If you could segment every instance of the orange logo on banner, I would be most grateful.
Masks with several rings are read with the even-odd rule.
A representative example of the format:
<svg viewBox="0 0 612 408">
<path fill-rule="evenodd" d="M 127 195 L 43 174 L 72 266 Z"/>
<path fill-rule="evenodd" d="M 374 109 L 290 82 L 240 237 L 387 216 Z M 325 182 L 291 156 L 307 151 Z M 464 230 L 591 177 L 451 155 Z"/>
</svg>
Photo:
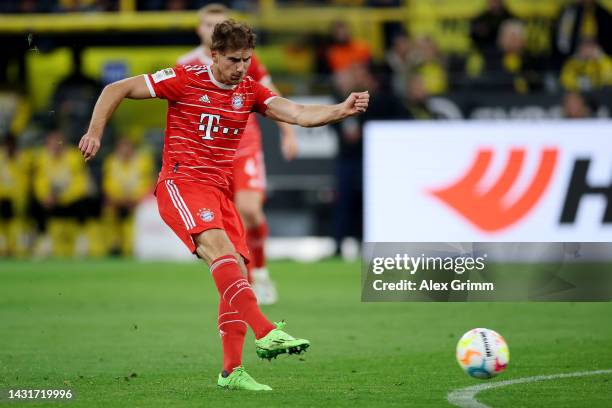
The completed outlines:
<svg viewBox="0 0 612 408">
<path fill-rule="evenodd" d="M 430 192 L 454 209 L 480 229 L 487 232 L 495 232 L 512 225 L 525 216 L 535 205 L 542 196 L 549 184 L 555 167 L 558 155 L 558 149 L 543 149 L 536 173 L 528 187 L 519 199 L 510 205 L 503 204 L 503 198 L 517 180 L 525 158 L 525 149 L 512 149 L 505 167 L 501 175 L 494 185 L 486 192 L 477 192 L 477 186 L 484 175 L 490 164 L 494 152 L 489 149 L 478 150 L 478 154 L 471 167 L 462 178 L 450 186 L 438 190 L 434 190 Z"/>
</svg>

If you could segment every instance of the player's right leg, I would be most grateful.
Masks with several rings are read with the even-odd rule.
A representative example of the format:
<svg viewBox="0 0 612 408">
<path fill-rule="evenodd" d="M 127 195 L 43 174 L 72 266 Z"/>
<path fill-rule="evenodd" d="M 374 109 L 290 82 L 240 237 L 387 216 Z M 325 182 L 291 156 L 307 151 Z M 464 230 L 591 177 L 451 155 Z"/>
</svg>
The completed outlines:
<svg viewBox="0 0 612 408">
<path fill-rule="evenodd" d="M 248 374 L 242 365 L 242 351 L 248 324 L 258 336 L 262 336 L 264 332 L 269 331 L 271 324 L 259 310 L 253 294 L 249 300 L 248 292 L 252 292 L 245 284 L 245 266 L 241 256 L 235 250 L 225 231 L 220 229 L 213 229 L 202 232 L 194 238 L 196 245 L 196 253 L 209 264 L 211 273 L 219 291 L 220 296 L 218 326 L 222 344 L 223 354 L 223 371 L 218 375 L 217 386 L 232 390 L 267 391 L 273 389 L 267 385 L 259 383 Z M 232 280 L 236 283 L 226 284 Z"/>
<path fill-rule="evenodd" d="M 285 353 L 289 354 L 300 353 L 308 348 L 310 344 L 308 340 L 302 339 L 297 339 L 283 331 L 284 323 L 273 324 L 266 319 L 259 307 L 254 293 L 243 273 L 241 273 L 241 267 L 244 268 L 244 263 L 238 260 L 234 247 L 224 230 L 215 229 L 205 231 L 194 238 L 197 254 L 210 265 L 210 270 L 222 300 L 226 301 L 230 307 L 237 311 L 243 319 L 255 333 L 256 340 L 255 342 L 257 355 L 262 358 L 270 359 Z"/>
<path fill-rule="evenodd" d="M 224 219 L 221 203 L 223 196 L 220 191 L 200 184 L 168 180 L 164 180 L 157 185 L 156 194 L 159 212 L 164 221 L 186 245 L 192 253 L 196 253 L 212 266 L 218 258 L 229 260 L 218 264 L 230 264 L 234 266 L 232 273 L 237 272 L 239 279 L 244 277 L 241 272 L 245 265 L 224 231 Z M 223 369 L 216 384 L 224 388 L 233 389 L 262 390 L 267 388 L 253 380 L 244 370 L 241 363 L 242 353 L 246 331 L 246 319 L 221 296 L 219 310 L 219 327 L 221 334 L 228 333 L 221 337 L 223 352 Z M 201 237 L 199 244 L 195 242 L 195 237 Z M 248 254 L 247 248 L 240 248 L 244 253 Z M 274 326 L 267 322 L 270 331 Z"/>
<path fill-rule="evenodd" d="M 254 293 L 246 277 L 245 266 L 241 256 L 237 252 L 224 229 L 209 229 L 198 234 L 194 239 L 198 256 L 207 262 L 221 298 L 228 303 L 230 307 L 239 312 L 242 318 L 254 332 L 256 339 L 262 338 L 276 327 L 264 316 L 259 307 Z"/>
<path fill-rule="evenodd" d="M 184 183 L 168 180 L 158 184 L 156 193 L 160 215 L 165 222 L 187 246 L 190 250 L 208 263 L 210 271 L 222 300 L 228 303 L 230 308 L 238 312 L 241 318 L 253 331 L 257 340 L 255 348 L 267 350 L 277 354 L 291 352 L 295 346 L 293 338 L 280 330 L 278 326 L 268 321 L 259 308 L 254 294 L 246 278 L 246 269 L 242 256 L 248 256 L 248 250 L 244 241 L 244 231 L 238 214 L 232 202 L 218 190 L 195 183 Z M 309 343 L 303 339 L 302 344 Z"/>
</svg>

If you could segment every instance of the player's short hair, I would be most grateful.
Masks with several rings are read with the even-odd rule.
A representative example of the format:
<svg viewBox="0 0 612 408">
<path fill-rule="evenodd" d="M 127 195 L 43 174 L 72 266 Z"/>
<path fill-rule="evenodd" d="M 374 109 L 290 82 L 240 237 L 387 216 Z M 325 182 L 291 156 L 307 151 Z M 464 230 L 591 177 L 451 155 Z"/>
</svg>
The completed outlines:
<svg viewBox="0 0 612 408">
<path fill-rule="evenodd" d="M 201 18 L 207 15 L 214 14 L 216 15 L 221 14 L 225 15 L 229 14 L 230 9 L 226 6 L 224 4 L 218 3 L 210 3 L 205 6 L 200 8 L 198 12 L 198 16 Z"/>
<path fill-rule="evenodd" d="M 255 48 L 256 40 L 256 35 L 248 25 L 244 23 L 238 22 L 232 19 L 228 19 L 216 25 L 212 37 L 212 44 L 209 48 L 213 51 L 223 52 L 228 51 L 233 51 L 243 49 L 251 49 Z"/>
</svg>

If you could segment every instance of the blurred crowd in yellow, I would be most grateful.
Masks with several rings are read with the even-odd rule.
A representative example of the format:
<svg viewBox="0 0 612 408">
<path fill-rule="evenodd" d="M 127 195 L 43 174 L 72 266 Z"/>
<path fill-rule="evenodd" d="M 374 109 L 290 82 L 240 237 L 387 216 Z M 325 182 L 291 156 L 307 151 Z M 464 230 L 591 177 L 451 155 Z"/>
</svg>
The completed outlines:
<svg viewBox="0 0 612 408">
<path fill-rule="evenodd" d="M 595 114 L 588 93 L 612 87 L 612 0 L 570 0 L 559 3 L 552 1 L 509 0 L 367 1 L 336 1 L 347 6 L 385 7 L 385 20 L 376 20 L 384 32 L 384 40 L 368 38 L 367 13 L 348 13 L 339 8 L 342 18 L 324 19 L 330 31 L 318 38 L 313 32 L 308 45 L 313 56 L 311 64 L 296 63 L 307 66 L 289 92 L 331 94 L 340 101 L 351 91 L 370 90 L 372 100 L 367 114 L 336 126 L 339 150 L 337 158 L 337 238 L 360 228 L 348 224 L 361 221 L 361 172 L 363 148 L 361 134 L 363 121 L 374 119 L 438 119 L 428 103 L 432 96 L 464 92 L 472 94 L 493 91 L 503 95 L 546 93 L 558 97 L 566 118 L 586 118 Z M 16 137 L 0 135 L 0 256 L 105 256 L 109 254 L 131 255 L 134 207 L 153 187 L 156 167 L 151 148 L 160 149 L 161 138 L 146 146 L 142 142 L 143 134 L 154 127 L 162 127 L 163 110 L 153 103 L 140 111 L 124 103 L 125 115 L 116 115 L 114 137 L 106 137 L 102 160 L 86 166 L 74 146 L 84 130 L 103 81 L 115 80 L 82 68 L 88 46 L 81 49 L 65 49 L 68 61 L 58 63 L 49 51 L 47 64 L 41 64 L 45 53 L 27 53 L 29 95 L 22 89 L 17 90 L 24 103 L 4 104 L 0 93 L 0 123 L 13 122 L 20 126 L 8 126 Z M 89 57 L 89 64 L 99 70 L 109 58 L 121 62 L 122 75 L 143 73 L 129 71 L 129 52 L 134 59 L 154 58 L 168 52 L 163 48 L 139 48 L 140 55 L 130 47 L 106 57 Z M 59 9 L 41 10 L 53 12 L 96 10 L 103 2 L 58 2 Z M 53 117 L 53 126 L 38 126 L 33 137 L 28 136 L 26 128 L 36 114 Z M 24 4 L 37 5 L 41 2 L 13 2 L 16 12 L 32 12 Z M 17 65 L 5 63 L 0 80 L 9 78 Z M 120 137 L 131 132 L 126 125 L 140 125 L 135 135 Z M 65 68 L 59 76 L 50 74 L 57 67 Z M 545 13 L 532 11 L 545 6 L 550 9 Z M 14 113 L 9 113 L 8 105 L 17 107 Z M 264 55 L 263 45 L 255 51 Z M 357 10 L 375 13 L 373 8 Z M 306 7 L 312 2 L 297 2 Z"/>
<path fill-rule="evenodd" d="M 415 30 L 392 24 L 388 27 L 388 45 L 382 64 L 373 57 L 367 42 L 352 36 L 348 25 L 341 21 L 334 23 L 330 32 L 330 40 L 319 57 L 325 61 L 327 70 L 332 73 L 334 86 L 341 95 L 365 85 L 363 69 L 369 70 L 379 79 L 386 75 L 390 80 L 390 88 L 403 107 L 398 116 L 416 119 L 435 119 L 424 103 L 429 97 L 455 91 L 491 91 L 524 94 L 536 92 L 560 92 L 587 93 L 612 87 L 612 18 L 608 9 L 596 0 L 580 0 L 567 2 L 559 11 L 556 17 L 541 21 L 515 6 L 509 9 L 508 3 L 501 0 L 487 0 L 485 9 L 467 21 L 470 45 L 461 52 L 444 52 L 440 44 L 444 37 L 435 30 Z M 449 18 L 448 24 L 462 24 Z M 383 75 L 377 75 L 372 69 L 380 71 Z"/>
<path fill-rule="evenodd" d="M 12 137 L 6 138 L 0 147 L 0 256 L 8 255 L 45 257 L 50 256 L 105 256 L 109 254 L 131 255 L 132 251 L 133 216 L 136 204 L 151 191 L 154 181 L 154 159 L 147 149 L 139 149 L 129 138 L 120 138 L 113 151 L 103 161 L 102 182 L 102 191 L 98 191 L 87 166 L 76 147 L 66 143 L 60 130 L 52 130 L 47 133 L 44 147 L 17 151 Z"/>
</svg>

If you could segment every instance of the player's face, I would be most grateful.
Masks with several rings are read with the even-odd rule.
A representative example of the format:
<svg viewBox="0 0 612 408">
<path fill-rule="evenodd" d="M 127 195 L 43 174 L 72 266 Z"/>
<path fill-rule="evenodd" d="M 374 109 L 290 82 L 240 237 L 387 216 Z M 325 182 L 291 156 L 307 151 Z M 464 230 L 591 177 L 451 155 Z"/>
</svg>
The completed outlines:
<svg viewBox="0 0 612 408">
<path fill-rule="evenodd" d="M 200 22 L 197 29 L 197 32 L 201 40 L 202 44 L 209 46 L 212 44 L 212 35 L 214 31 L 215 26 L 219 23 L 225 21 L 228 17 L 227 15 L 220 13 L 218 14 L 205 14 L 200 18 Z"/>
<path fill-rule="evenodd" d="M 243 49 L 239 50 L 222 52 L 212 52 L 213 61 L 217 67 L 217 72 L 214 74 L 219 76 L 217 79 L 224 84 L 235 85 L 241 82 L 244 78 L 248 70 L 251 63 L 252 49 Z"/>
</svg>

